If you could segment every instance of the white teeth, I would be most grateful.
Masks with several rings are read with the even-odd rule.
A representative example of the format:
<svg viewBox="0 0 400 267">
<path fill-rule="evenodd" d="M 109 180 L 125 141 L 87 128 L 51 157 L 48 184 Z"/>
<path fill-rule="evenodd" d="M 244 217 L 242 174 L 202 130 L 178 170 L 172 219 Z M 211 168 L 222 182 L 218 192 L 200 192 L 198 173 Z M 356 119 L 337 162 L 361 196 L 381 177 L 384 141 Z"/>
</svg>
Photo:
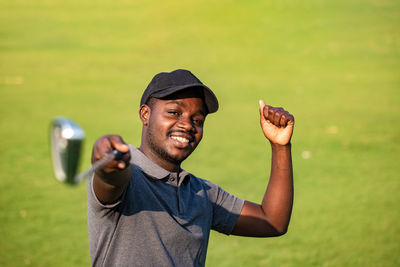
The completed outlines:
<svg viewBox="0 0 400 267">
<path fill-rule="evenodd" d="M 180 142 L 184 142 L 187 143 L 190 141 L 188 139 L 181 137 L 175 136 L 171 136 L 171 138 L 176 140 Z"/>
</svg>

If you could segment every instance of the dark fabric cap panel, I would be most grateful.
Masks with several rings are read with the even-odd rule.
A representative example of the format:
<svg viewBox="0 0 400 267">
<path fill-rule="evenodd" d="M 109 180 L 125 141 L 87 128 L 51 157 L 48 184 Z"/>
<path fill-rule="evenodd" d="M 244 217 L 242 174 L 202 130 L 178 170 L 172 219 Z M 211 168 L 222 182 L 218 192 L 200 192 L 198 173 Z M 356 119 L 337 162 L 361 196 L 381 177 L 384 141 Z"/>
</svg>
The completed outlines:
<svg viewBox="0 0 400 267">
<path fill-rule="evenodd" d="M 207 107 L 209 113 L 213 113 L 217 111 L 219 106 L 218 101 L 214 93 L 206 86 L 194 75 L 188 70 L 179 69 L 171 72 L 163 72 L 155 75 L 144 92 L 141 99 L 140 106 L 146 103 L 150 97 L 160 98 L 165 97 L 181 90 L 189 88 L 202 88 L 204 93 L 204 100 Z"/>
</svg>

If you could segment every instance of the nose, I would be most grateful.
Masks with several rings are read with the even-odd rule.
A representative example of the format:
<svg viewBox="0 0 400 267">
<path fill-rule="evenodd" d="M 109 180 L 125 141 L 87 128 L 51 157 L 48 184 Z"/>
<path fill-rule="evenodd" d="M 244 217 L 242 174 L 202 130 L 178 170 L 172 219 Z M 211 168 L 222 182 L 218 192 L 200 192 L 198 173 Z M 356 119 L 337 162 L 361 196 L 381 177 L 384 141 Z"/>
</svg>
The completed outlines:
<svg viewBox="0 0 400 267">
<path fill-rule="evenodd" d="M 186 131 L 187 132 L 194 132 L 195 130 L 195 128 L 193 124 L 191 119 L 190 118 L 185 116 L 181 116 L 178 121 L 177 124 L 178 127 Z"/>
</svg>

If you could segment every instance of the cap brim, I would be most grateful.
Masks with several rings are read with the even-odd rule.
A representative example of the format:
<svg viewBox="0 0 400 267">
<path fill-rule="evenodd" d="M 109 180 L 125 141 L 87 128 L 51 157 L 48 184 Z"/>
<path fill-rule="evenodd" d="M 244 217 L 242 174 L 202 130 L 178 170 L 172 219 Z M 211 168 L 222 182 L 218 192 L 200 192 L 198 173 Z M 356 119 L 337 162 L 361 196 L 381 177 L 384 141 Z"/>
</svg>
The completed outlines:
<svg viewBox="0 0 400 267">
<path fill-rule="evenodd" d="M 218 100 L 217 99 L 213 92 L 206 86 L 202 84 L 196 83 L 194 84 L 189 84 L 167 88 L 158 92 L 152 94 L 151 96 L 157 98 L 161 98 L 165 97 L 182 90 L 189 88 L 195 87 L 199 87 L 203 89 L 204 95 L 204 100 L 208 110 L 208 113 L 213 113 L 217 111 L 219 106 Z"/>
</svg>

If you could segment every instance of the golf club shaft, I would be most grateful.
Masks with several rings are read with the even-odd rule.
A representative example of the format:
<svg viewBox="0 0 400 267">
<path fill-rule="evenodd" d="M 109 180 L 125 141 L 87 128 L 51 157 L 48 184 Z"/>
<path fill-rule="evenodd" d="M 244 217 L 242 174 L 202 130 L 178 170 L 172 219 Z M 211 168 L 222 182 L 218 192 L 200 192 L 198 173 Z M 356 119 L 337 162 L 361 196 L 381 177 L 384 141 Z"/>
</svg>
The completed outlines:
<svg viewBox="0 0 400 267">
<path fill-rule="evenodd" d="M 80 181 L 89 176 L 93 175 L 93 173 L 102 168 L 108 164 L 112 161 L 121 159 L 123 153 L 117 150 L 113 150 L 112 152 L 107 154 L 102 158 L 94 163 L 92 165 L 88 170 L 82 173 L 77 175 L 77 181 Z"/>
</svg>

